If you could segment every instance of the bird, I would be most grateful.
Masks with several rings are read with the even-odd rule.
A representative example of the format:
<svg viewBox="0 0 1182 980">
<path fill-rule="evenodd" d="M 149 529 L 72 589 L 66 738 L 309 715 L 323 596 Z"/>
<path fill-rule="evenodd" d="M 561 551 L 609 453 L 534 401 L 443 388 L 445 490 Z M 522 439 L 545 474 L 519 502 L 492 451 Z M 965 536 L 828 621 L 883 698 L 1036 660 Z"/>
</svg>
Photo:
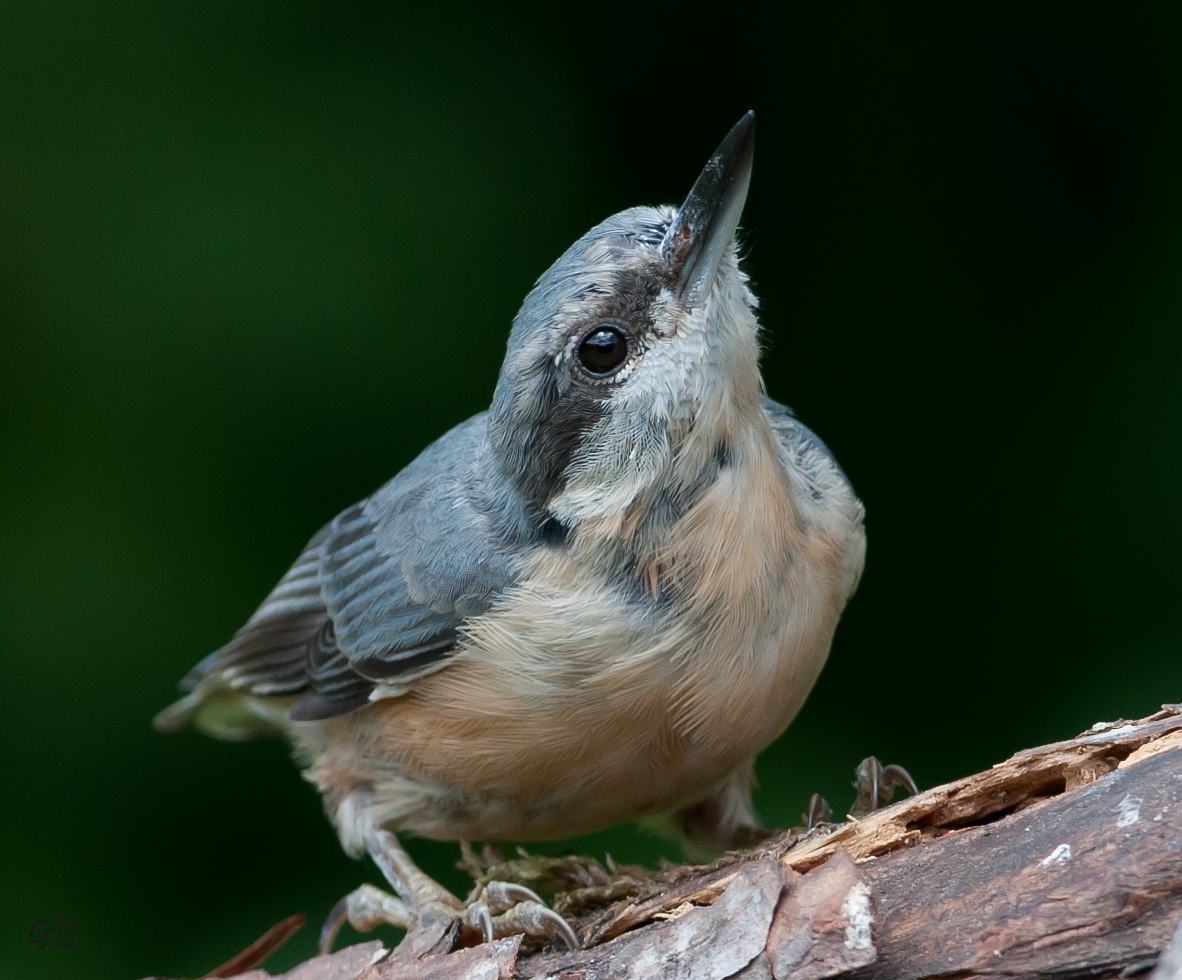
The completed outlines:
<svg viewBox="0 0 1182 980">
<path fill-rule="evenodd" d="M 387 922 L 445 950 L 461 934 L 483 939 L 526 933 L 578 947 L 578 934 L 531 890 L 513 882 L 490 882 L 462 902 L 415 866 L 397 834 L 461 842 L 558 839 L 641 818 L 660 818 L 701 849 L 720 851 L 759 827 L 751 802 L 753 759 L 786 729 L 815 683 L 865 562 L 864 507 L 828 447 L 786 407 L 768 398 L 761 375 L 759 305 L 741 265 L 737 234 L 752 174 L 755 114 L 747 112 L 712 154 L 681 206 L 636 206 L 611 216 L 579 238 L 536 282 L 513 321 L 490 408 L 444 434 L 373 495 L 343 511 L 317 533 L 244 627 L 182 680 L 183 697 L 155 717 L 160 731 L 194 727 L 223 740 L 285 734 L 349 856 L 372 856 L 394 893 L 365 884 L 336 903 L 320 936 L 326 950 L 346 920 L 362 931 Z"/>
</svg>

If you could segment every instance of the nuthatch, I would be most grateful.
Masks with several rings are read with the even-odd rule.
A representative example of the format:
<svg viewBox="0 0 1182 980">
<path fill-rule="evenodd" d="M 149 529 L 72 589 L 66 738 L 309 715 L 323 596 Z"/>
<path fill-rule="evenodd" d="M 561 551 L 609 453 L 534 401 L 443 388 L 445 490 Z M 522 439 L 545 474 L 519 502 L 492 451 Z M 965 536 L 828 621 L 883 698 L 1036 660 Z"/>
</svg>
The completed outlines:
<svg viewBox="0 0 1182 980">
<path fill-rule="evenodd" d="M 739 265 L 735 236 L 751 175 L 754 115 L 746 114 L 711 157 L 682 207 L 636 207 L 614 215 L 584 235 L 537 281 L 514 321 L 491 408 L 449 431 L 374 495 L 344 511 L 319 532 L 245 626 L 182 681 L 188 694 L 156 718 L 163 731 L 188 724 L 227 740 L 277 732 L 289 736 L 349 855 L 372 855 L 399 897 L 365 885 L 338 903 L 322 935 L 328 947 L 345 918 L 363 930 L 383 921 L 411 929 L 431 920 L 493 935 L 526 932 L 578 942 L 569 926 L 522 886 L 493 882 L 463 904 L 415 867 L 392 833 L 399 830 L 437 839 L 554 839 L 646 816 L 664 816 L 693 843 L 720 850 L 756 825 L 750 801 L 752 759 L 788 727 L 826 660 L 839 615 L 858 582 L 864 560 L 863 507 L 827 447 L 788 410 L 763 395 L 755 298 Z"/>
</svg>

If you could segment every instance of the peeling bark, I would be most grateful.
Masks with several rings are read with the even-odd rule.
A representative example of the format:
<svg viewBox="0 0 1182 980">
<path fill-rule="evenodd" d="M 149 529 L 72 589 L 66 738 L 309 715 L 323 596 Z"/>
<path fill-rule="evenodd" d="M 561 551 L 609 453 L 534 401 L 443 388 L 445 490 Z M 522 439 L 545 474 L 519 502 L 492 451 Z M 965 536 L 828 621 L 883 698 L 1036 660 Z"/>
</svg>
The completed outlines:
<svg viewBox="0 0 1182 980">
<path fill-rule="evenodd" d="M 1153 980 L 1182 980 L 1182 709 L 1170 704 L 1146 720 L 1100 724 L 1077 738 L 1024 751 L 989 770 L 922 793 L 856 820 L 802 834 L 787 833 L 704 866 L 677 866 L 654 872 L 633 868 L 606 870 L 590 859 L 503 862 L 487 869 L 488 875 L 521 877 L 536 885 L 544 873 L 566 887 L 554 901 L 582 935 L 585 948 L 571 952 L 529 952 L 517 938 L 420 958 L 403 947 L 392 956 L 376 941 L 304 962 L 281 980 L 507 980 L 511 978 L 743 980 L 819 980 L 840 975 L 855 980 L 918 980 L 925 977 L 996 978 L 1132 977 L 1156 968 Z M 240 980 L 262 980 L 269 975 L 260 970 L 238 975 Z M 1178 929 L 1171 955 L 1161 955 Z"/>
</svg>

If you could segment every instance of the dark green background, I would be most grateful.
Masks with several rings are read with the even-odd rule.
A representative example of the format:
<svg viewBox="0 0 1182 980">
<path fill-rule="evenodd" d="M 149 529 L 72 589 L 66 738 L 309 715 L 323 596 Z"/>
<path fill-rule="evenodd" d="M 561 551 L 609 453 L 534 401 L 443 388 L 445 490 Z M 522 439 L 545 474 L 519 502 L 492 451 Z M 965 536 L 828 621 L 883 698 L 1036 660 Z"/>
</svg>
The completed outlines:
<svg viewBox="0 0 1182 980">
<path fill-rule="evenodd" d="M 773 21 L 733 3 L 707 13 L 616 4 L 422 12 L 377 2 L 5 2 L 0 5 L 0 742 L 5 753 L 0 841 L 0 978 L 198 976 L 296 909 L 318 922 L 336 898 L 377 871 L 347 859 L 278 741 L 231 746 L 190 734 L 165 739 L 148 726 L 185 669 L 232 634 L 322 522 L 390 477 L 436 435 L 488 404 L 512 313 L 536 276 L 591 224 L 628 205 L 679 201 L 717 140 L 747 107 L 760 117 L 746 240 L 767 331 L 766 383 L 830 443 L 868 505 L 869 566 L 818 687 L 792 730 L 759 761 L 759 808 L 770 823 L 794 821 L 814 789 L 847 807 L 852 766 L 872 751 L 931 785 L 994 763 L 1014 750 L 1182 698 L 1179 481 L 1182 477 L 1182 80 L 1179 20 L 1126 6 L 1105 17 L 1076 5 L 791 5 Z M 579 844 L 630 861 L 677 854 L 662 841 L 624 827 Z M 77 919 L 75 947 L 34 950 L 26 933 L 40 917 Z M 425 866 L 461 889 L 453 845 L 410 843 Z M 312 927 L 271 963 L 274 970 L 311 951 Z"/>
</svg>

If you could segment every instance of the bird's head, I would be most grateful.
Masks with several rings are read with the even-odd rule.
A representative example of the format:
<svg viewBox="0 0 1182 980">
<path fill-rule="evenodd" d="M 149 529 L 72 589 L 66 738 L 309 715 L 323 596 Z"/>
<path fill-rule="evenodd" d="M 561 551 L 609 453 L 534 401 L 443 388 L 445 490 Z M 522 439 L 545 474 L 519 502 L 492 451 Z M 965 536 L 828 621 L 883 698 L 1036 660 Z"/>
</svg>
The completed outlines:
<svg viewBox="0 0 1182 980">
<path fill-rule="evenodd" d="M 598 527 L 610 534 L 683 509 L 727 460 L 742 427 L 758 416 L 762 391 L 754 297 L 739 266 L 735 237 L 751 174 L 754 116 L 747 112 L 713 154 L 681 207 L 636 207 L 614 215 L 581 237 L 537 282 L 515 319 L 490 415 L 490 434 L 500 467 L 521 494 L 533 526 Z"/>
</svg>

